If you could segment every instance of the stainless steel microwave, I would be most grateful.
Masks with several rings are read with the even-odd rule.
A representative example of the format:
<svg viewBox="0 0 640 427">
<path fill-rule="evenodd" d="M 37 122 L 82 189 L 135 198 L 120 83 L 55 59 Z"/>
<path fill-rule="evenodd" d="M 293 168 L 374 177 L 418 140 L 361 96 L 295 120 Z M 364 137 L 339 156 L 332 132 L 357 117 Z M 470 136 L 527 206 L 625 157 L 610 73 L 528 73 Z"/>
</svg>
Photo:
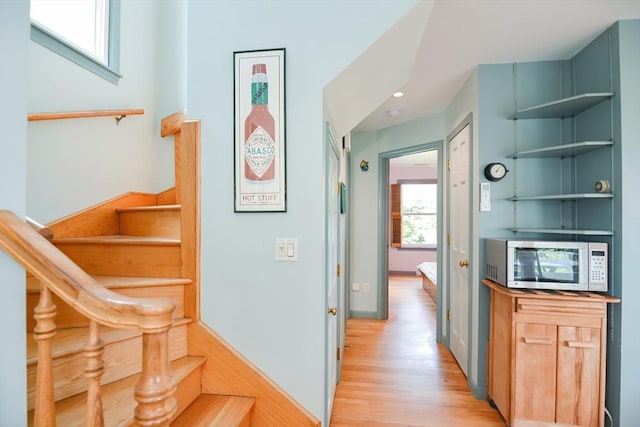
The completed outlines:
<svg viewBox="0 0 640 427">
<path fill-rule="evenodd" d="M 564 242 L 528 240 L 485 239 L 485 277 L 505 287 L 581 291 L 608 291 L 608 244 L 601 242 Z"/>
</svg>

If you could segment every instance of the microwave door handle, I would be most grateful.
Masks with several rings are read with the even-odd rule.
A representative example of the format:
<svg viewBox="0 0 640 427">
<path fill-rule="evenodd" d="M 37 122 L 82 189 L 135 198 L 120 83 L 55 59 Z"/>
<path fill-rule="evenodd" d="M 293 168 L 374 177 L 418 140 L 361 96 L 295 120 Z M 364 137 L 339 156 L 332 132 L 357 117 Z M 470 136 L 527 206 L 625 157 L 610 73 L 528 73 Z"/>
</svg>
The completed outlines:
<svg viewBox="0 0 640 427">
<path fill-rule="evenodd" d="M 544 279 L 543 274 L 543 270 L 542 272 L 539 256 L 539 251 L 535 251 L 535 256 L 536 276 L 541 279 Z"/>
</svg>

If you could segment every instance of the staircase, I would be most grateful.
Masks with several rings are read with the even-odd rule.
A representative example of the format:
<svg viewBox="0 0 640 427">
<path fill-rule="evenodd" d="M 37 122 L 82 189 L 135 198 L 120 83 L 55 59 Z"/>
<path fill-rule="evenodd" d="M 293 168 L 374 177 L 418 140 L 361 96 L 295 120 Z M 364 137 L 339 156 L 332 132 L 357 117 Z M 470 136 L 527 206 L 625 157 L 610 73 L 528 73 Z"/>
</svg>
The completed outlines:
<svg viewBox="0 0 640 427">
<path fill-rule="evenodd" d="M 320 422 L 303 408 L 200 321 L 199 304 L 200 223 L 199 216 L 199 121 L 185 121 L 183 113 L 176 113 L 163 121 L 162 135 L 176 135 L 176 187 L 160 194 L 128 193 L 51 224 L 39 234 L 10 212 L 0 211 L 0 246 L 27 269 L 27 343 L 28 422 L 30 426 L 168 426 L 319 426 Z"/>
<path fill-rule="evenodd" d="M 191 279 L 181 278 L 180 221 L 181 208 L 178 204 L 116 208 L 118 234 L 80 237 L 54 237 L 53 244 L 104 287 L 123 295 L 136 298 L 155 297 L 171 298 L 177 302 L 168 336 L 168 355 L 176 388 L 177 411 L 170 419 L 171 425 L 186 426 L 250 426 L 250 414 L 256 398 L 250 397 L 202 394 L 202 367 L 206 362 L 205 356 L 188 356 L 187 327 L 192 319 L 185 316 L 184 301 L 185 287 L 193 284 Z M 89 321 L 57 296 L 52 299 L 57 308 L 56 339 L 52 341 L 52 360 L 57 420 L 59 426 L 82 426 L 84 419 L 87 384 L 83 374 L 86 363 L 84 348 L 89 338 Z M 111 426 L 127 425 L 136 407 L 134 391 L 141 369 L 141 351 L 142 339 L 140 331 L 102 327 L 100 332 L 103 348 L 102 402 L 104 409 L 104 424 Z M 28 403 L 30 409 L 34 408 L 37 358 L 37 343 L 32 333 L 28 333 Z M 41 282 L 30 277 L 27 284 L 28 300 L 28 313 L 33 313 L 41 290 Z M 28 332 L 32 332 L 36 325 L 35 321 L 28 321 Z M 33 426 L 33 411 L 29 412 L 29 423 Z"/>
</svg>

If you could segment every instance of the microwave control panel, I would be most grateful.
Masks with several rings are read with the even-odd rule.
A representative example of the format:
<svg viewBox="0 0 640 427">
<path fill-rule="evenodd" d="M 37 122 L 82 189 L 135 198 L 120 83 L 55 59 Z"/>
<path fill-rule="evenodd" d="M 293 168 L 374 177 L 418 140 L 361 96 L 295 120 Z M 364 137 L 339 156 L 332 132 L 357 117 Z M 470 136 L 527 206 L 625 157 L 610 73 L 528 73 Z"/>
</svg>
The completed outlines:
<svg viewBox="0 0 640 427">
<path fill-rule="evenodd" d="M 600 290 L 600 288 L 606 289 L 607 275 L 607 263 L 606 250 L 601 250 L 591 249 L 590 254 L 590 290 Z"/>
</svg>

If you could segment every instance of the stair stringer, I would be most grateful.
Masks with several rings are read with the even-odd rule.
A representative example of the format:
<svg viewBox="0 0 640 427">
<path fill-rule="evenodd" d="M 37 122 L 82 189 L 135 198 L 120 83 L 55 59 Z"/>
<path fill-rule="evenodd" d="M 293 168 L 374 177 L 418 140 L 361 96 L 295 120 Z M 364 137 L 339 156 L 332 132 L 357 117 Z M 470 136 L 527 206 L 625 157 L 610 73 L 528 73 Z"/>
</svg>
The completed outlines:
<svg viewBox="0 0 640 427">
<path fill-rule="evenodd" d="M 202 322 L 192 322 L 188 327 L 188 354 L 194 356 L 206 356 L 207 362 L 202 369 L 202 393 L 244 396 L 253 396 L 256 400 L 252 411 L 251 426 L 270 427 L 293 426 L 300 427 L 311 426 L 318 427 L 322 424 L 317 418 L 303 407 L 210 328 Z"/>
</svg>

